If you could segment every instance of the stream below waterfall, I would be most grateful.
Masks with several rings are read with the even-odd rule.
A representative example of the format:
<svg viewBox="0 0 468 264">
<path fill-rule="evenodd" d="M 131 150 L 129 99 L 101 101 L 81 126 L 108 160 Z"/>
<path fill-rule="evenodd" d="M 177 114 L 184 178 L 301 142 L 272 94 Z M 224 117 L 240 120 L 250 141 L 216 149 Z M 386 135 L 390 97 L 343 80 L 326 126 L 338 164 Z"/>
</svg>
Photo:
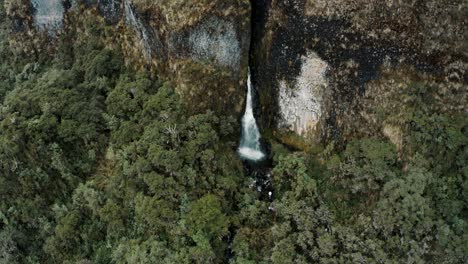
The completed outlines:
<svg viewBox="0 0 468 264">
<path fill-rule="evenodd" d="M 251 73 L 249 68 L 248 72 L 247 85 L 247 91 L 245 112 L 242 119 L 242 130 L 240 144 L 238 150 L 239 155 L 244 162 L 245 173 L 250 176 L 253 180 L 251 187 L 257 191 L 260 195 L 260 199 L 265 200 L 272 200 L 271 171 L 271 161 L 268 157 L 268 145 L 261 141 L 261 136 L 254 114 L 254 88 Z"/>
</svg>

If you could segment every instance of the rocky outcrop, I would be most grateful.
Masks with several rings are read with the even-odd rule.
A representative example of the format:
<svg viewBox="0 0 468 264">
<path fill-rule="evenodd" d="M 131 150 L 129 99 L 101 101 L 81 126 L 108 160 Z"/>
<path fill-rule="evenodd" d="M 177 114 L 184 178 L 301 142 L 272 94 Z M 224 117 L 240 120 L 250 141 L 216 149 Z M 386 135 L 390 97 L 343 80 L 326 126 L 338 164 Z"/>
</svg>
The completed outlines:
<svg viewBox="0 0 468 264">
<path fill-rule="evenodd" d="M 4 4 L 8 12 L 7 13 L 11 20 L 12 20 L 15 32 L 24 32 L 33 29 L 44 31 L 55 32 L 62 29 L 65 16 L 68 10 L 73 10 L 78 8 L 78 6 L 83 5 L 89 8 L 96 6 L 100 13 L 109 24 L 116 24 L 121 20 L 123 11 L 122 6 L 122 0 L 6 0 Z"/>
<path fill-rule="evenodd" d="M 305 135 L 306 133 L 314 131 L 319 121 L 322 114 L 323 99 L 327 89 L 327 84 L 326 73 L 328 66 L 326 62 L 322 60 L 314 53 L 310 53 L 302 58 L 302 64 L 300 72 L 296 79 L 292 82 L 293 87 L 286 81 L 282 79 L 279 83 L 279 96 L 278 100 L 279 108 L 279 123 L 280 127 L 288 128 L 300 135 Z"/>
<path fill-rule="evenodd" d="M 229 68 L 238 73 L 241 68 L 241 57 L 246 55 L 248 35 L 238 36 L 240 32 L 237 31 L 233 22 L 225 19 L 220 19 L 216 17 L 211 17 L 206 20 L 201 22 L 192 28 L 186 30 L 180 34 L 172 34 L 170 41 L 170 53 L 177 57 L 189 57 L 201 63 L 211 61 L 223 67 Z"/>
<path fill-rule="evenodd" d="M 360 127 L 365 127 L 361 115 L 363 108 L 362 99 L 371 85 L 381 78 L 383 67 L 398 68 L 402 66 L 412 68 L 407 73 L 409 79 L 415 73 L 425 75 L 442 82 L 466 83 L 466 45 L 463 44 L 466 25 L 466 5 L 463 0 L 436 0 L 404 2 L 400 1 L 360 0 L 345 1 L 341 0 L 262 0 L 253 2 L 254 23 L 252 52 L 251 56 L 254 80 L 259 93 L 261 126 L 282 129 L 289 129 L 300 134 L 308 134 L 303 130 L 321 132 L 322 139 L 344 137 L 357 133 Z M 304 89 L 304 67 L 313 69 L 309 76 L 322 76 L 324 69 L 320 67 L 312 67 L 306 58 L 311 54 L 315 54 L 316 58 L 328 66 L 325 75 L 306 85 L 309 89 Z M 320 93 L 315 93 L 317 85 L 323 88 Z M 379 92 L 374 91 L 372 95 L 379 96 Z"/>
<path fill-rule="evenodd" d="M 98 0 L 98 8 L 100 13 L 106 20 L 109 24 L 115 24 L 119 22 L 122 18 L 123 14 L 123 1 L 121 0 Z"/>
</svg>

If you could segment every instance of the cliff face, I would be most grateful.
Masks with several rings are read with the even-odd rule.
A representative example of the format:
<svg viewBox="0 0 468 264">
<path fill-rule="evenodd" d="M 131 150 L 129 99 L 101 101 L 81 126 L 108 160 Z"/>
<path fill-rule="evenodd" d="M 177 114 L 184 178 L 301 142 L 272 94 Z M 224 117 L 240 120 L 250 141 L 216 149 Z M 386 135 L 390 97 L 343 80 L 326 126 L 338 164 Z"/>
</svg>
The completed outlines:
<svg viewBox="0 0 468 264">
<path fill-rule="evenodd" d="M 157 1 L 131 0 L 75 0 L 71 1 L 55 0 L 10 0 L 5 3 L 10 16 L 16 22 L 17 42 L 36 42 L 30 39 L 25 41 L 29 36 L 42 36 L 41 31 L 53 36 L 68 30 L 67 16 L 79 16 L 83 12 L 94 12 L 102 16 L 106 23 L 115 27 L 122 48 L 126 55 L 126 60 L 136 66 L 149 68 L 162 77 L 174 82 L 179 92 L 193 111 L 198 112 L 209 109 L 218 112 L 232 112 L 239 115 L 243 109 L 248 61 L 248 53 L 250 41 L 250 5 L 247 0 L 237 1 L 197 1 L 193 3 L 186 1 L 161 0 Z M 44 48 L 30 48 L 24 45 L 24 50 L 38 50 Z"/>
<path fill-rule="evenodd" d="M 151 69 L 175 83 L 179 93 L 196 113 L 208 109 L 240 115 L 243 109 L 247 68 L 250 64 L 258 98 L 256 114 L 261 127 L 284 131 L 292 131 L 300 135 L 324 139 L 344 138 L 358 134 L 388 133 L 389 129 L 385 120 L 378 120 L 373 113 L 377 107 L 384 107 L 388 101 L 380 101 L 380 97 L 390 96 L 386 81 L 397 83 L 404 79 L 407 84 L 416 81 L 439 85 L 444 93 L 440 95 L 441 101 L 455 100 L 459 106 L 466 103 L 466 96 L 457 96 L 466 86 L 466 52 L 465 35 L 467 7 L 463 0 L 392 1 L 366 0 L 341 1 L 307 0 L 217 0 L 184 1 L 180 0 L 76 0 L 72 1 L 50 0 L 9 0 L 4 3 L 16 31 L 67 30 L 66 17 L 73 12 L 76 16 L 85 9 L 97 12 L 111 25 L 118 29 L 119 41 L 129 63 Z"/>
<path fill-rule="evenodd" d="M 384 125 L 375 123 L 368 113 L 386 103 L 376 99 L 389 90 L 380 80 L 394 79 L 411 81 L 434 82 L 446 88 L 448 94 L 458 93 L 466 81 L 466 46 L 464 42 L 467 8 L 463 1 L 443 1 L 437 0 L 404 2 L 400 1 L 370 1 L 272 0 L 253 1 L 254 19 L 253 43 L 251 56 L 256 86 L 259 92 L 260 109 L 263 126 L 291 130 L 303 135 L 316 131 L 326 138 L 346 137 L 358 133 L 382 132 Z"/>
</svg>

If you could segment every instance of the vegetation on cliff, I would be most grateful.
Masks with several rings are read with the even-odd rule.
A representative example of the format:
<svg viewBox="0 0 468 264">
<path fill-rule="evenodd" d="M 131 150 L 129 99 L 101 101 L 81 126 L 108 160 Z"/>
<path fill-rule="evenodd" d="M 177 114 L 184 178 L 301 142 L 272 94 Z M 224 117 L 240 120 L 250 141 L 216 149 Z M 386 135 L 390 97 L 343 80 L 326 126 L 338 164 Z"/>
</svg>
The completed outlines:
<svg viewBox="0 0 468 264">
<path fill-rule="evenodd" d="M 182 87 L 159 74 L 142 69 L 136 70 L 126 63 L 120 45 L 109 45 L 114 29 L 89 13 L 72 22 L 69 33 L 58 36 L 56 51 L 37 58 L 14 52 L 3 4 L 0 0 L 0 263 L 277 263 L 466 263 L 468 254 L 467 212 L 468 190 L 468 123 L 463 107 L 444 107 L 460 95 L 441 96 L 444 83 L 401 80 L 386 83 L 392 87 L 384 97 L 386 102 L 367 114 L 374 122 L 398 127 L 397 140 L 379 133 L 359 133 L 345 142 L 331 142 L 323 147 L 307 141 L 303 151 L 294 151 L 271 139 L 271 199 L 267 199 L 253 187 L 254 176 L 247 174 L 235 152 L 239 133 L 238 116 L 231 116 L 228 111 L 197 111 L 181 98 Z M 183 74 L 201 74 L 196 65 Z M 220 109 L 223 104 L 204 100 Z M 195 98 L 203 101 L 202 93 Z"/>
</svg>

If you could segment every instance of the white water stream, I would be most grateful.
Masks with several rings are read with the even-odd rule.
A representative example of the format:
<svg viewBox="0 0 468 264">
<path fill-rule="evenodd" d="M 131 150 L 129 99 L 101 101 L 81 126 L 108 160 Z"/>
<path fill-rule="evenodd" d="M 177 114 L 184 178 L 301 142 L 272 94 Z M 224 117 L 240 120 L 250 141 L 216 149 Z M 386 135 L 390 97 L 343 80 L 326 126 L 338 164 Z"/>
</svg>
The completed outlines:
<svg viewBox="0 0 468 264">
<path fill-rule="evenodd" d="M 260 144 L 260 135 L 253 112 L 252 101 L 252 87 L 250 69 L 249 70 L 247 84 L 248 88 L 247 95 L 247 99 L 245 113 L 242 119 L 242 135 L 240 145 L 238 151 L 241 157 L 245 159 L 254 161 L 258 161 L 264 158 L 265 154 L 261 151 Z"/>
</svg>

